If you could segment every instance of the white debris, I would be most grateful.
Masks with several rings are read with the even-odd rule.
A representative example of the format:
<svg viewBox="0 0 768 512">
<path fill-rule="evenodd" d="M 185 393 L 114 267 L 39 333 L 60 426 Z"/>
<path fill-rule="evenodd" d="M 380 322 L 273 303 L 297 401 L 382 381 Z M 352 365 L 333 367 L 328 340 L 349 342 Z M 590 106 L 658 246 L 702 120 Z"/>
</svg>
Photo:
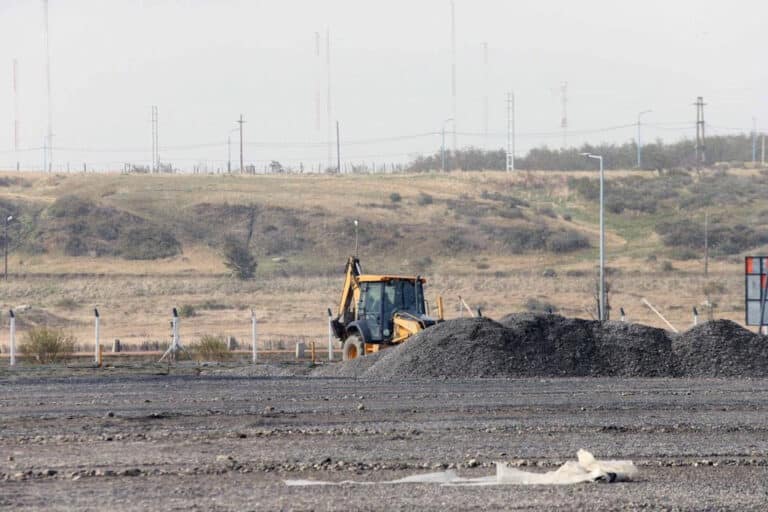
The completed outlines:
<svg viewBox="0 0 768 512">
<path fill-rule="evenodd" d="M 448 471 L 413 475 L 396 480 L 376 482 L 367 482 L 346 480 L 338 482 L 307 480 L 284 480 L 285 484 L 291 486 L 336 485 L 355 484 L 359 485 L 419 483 L 430 484 L 475 486 L 494 485 L 567 485 L 588 482 L 599 482 L 608 483 L 630 481 L 638 472 L 632 461 L 611 460 L 607 461 L 596 460 L 590 452 L 582 449 L 577 452 L 577 461 L 569 461 L 556 470 L 544 473 L 537 473 L 520 470 L 502 462 L 496 462 L 496 475 L 471 478 L 460 477 L 455 471 Z"/>
</svg>

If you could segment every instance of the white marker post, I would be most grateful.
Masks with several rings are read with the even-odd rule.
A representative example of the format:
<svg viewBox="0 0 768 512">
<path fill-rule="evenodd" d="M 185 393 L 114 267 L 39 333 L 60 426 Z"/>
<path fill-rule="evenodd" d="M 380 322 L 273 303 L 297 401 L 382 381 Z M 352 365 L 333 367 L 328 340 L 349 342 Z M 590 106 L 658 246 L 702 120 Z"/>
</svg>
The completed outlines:
<svg viewBox="0 0 768 512">
<path fill-rule="evenodd" d="M 252 347 L 252 363 L 256 363 L 258 358 L 257 337 L 257 321 L 255 312 L 252 308 L 251 313 L 251 325 Z"/>
<path fill-rule="evenodd" d="M 180 342 L 179 331 L 179 321 L 177 309 L 174 307 L 172 310 L 172 319 L 171 323 L 172 331 L 172 340 L 171 345 L 163 355 L 158 362 L 162 362 L 167 356 L 171 362 L 171 360 L 175 361 L 179 351 L 182 349 Z"/>
<path fill-rule="evenodd" d="M 15 334 L 15 315 L 13 310 L 9 310 L 9 315 L 10 333 L 9 337 L 10 353 L 10 366 L 16 366 L 16 357 Z"/>
<path fill-rule="evenodd" d="M 95 338 L 94 357 L 94 363 L 99 364 L 100 331 L 100 317 L 98 309 L 94 307 L 94 334 Z"/>
<path fill-rule="evenodd" d="M 698 325 L 698 312 L 696 307 L 694 306 L 692 310 L 693 314 L 693 325 L 696 326 Z"/>
<path fill-rule="evenodd" d="M 328 360 L 333 362 L 333 338 L 332 317 L 332 313 L 330 307 L 328 310 Z"/>
</svg>

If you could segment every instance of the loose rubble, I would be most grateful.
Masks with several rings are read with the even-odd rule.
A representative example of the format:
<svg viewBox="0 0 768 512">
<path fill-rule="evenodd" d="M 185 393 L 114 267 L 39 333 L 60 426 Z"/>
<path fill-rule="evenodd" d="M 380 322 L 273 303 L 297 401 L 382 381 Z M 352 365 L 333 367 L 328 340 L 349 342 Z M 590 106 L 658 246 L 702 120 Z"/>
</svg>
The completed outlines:
<svg viewBox="0 0 768 512">
<path fill-rule="evenodd" d="M 499 322 L 485 318 L 466 318 L 446 321 L 420 333 L 402 345 L 340 365 L 327 366 L 314 375 L 379 379 L 438 378 L 488 378 L 616 376 L 621 377 L 714 377 L 725 376 L 758 377 L 768 376 L 768 345 L 765 337 L 751 332 L 726 319 L 704 323 L 678 336 L 654 327 L 618 322 L 601 322 L 552 315 L 532 314 L 505 315 Z"/>
</svg>

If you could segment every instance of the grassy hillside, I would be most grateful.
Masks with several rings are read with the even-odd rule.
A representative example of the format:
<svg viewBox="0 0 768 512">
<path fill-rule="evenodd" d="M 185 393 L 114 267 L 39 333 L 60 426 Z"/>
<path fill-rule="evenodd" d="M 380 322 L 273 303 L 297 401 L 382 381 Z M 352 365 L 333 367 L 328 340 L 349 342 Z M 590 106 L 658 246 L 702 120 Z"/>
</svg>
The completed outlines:
<svg viewBox="0 0 768 512">
<path fill-rule="evenodd" d="M 494 316 L 517 310 L 553 307 L 569 315 L 588 316 L 593 309 L 598 233 L 596 172 L 472 173 L 382 176 L 183 176 L 0 174 L 0 213 L 16 217 L 10 225 L 10 280 L 5 289 L 4 307 L 27 304 L 46 311 L 77 332 L 87 333 L 90 307 L 111 308 L 114 336 L 133 341 L 167 338 L 165 312 L 177 304 L 196 306 L 197 314 L 188 320 L 196 335 L 222 332 L 247 336 L 248 326 L 240 319 L 254 306 L 265 321 L 264 336 L 324 336 L 323 310 L 336 301 L 345 259 L 354 249 L 354 218 L 359 220 L 360 255 L 365 270 L 428 275 L 432 290 L 452 299 L 459 294 Z M 638 303 L 645 296 L 682 328 L 690 321 L 690 309 L 707 298 L 718 304 L 714 314 L 742 321 L 742 255 L 764 251 L 768 236 L 762 197 L 768 192 L 768 176 L 754 169 L 723 172 L 688 173 L 610 172 L 606 189 L 608 261 L 614 309 L 622 306 L 635 319 L 658 325 L 658 320 Z M 227 276 L 220 250 L 229 236 L 248 243 L 259 259 L 256 281 L 242 283 Z M 712 258 L 709 277 L 702 276 L 704 215 L 708 219 Z"/>
</svg>

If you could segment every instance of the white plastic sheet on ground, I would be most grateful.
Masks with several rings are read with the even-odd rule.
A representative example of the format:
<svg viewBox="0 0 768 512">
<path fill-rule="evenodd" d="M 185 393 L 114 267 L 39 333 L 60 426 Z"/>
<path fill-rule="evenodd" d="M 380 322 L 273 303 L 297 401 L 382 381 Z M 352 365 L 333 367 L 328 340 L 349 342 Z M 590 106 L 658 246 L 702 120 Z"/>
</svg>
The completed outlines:
<svg viewBox="0 0 768 512">
<path fill-rule="evenodd" d="M 544 473 L 523 471 L 500 462 L 496 462 L 496 475 L 483 477 L 469 478 L 461 477 L 453 470 L 448 471 L 414 475 L 396 480 L 377 482 L 352 481 L 348 480 L 339 482 L 307 480 L 284 480 L 285 484 L 289 486 L 336 485 L 354 484 L 367 485 L 422 483 L 430 484 L 476 486 L 491 485 L 566 485 L 587 482 L 596 482 L 611 483 L 631 480 L 636 474 L 637 470 L 632 461 L 597 461 L 590 452 L 582 449 L 577 452 L 577 461 L 569 461 L 556 470 Z"/>
</svg>

